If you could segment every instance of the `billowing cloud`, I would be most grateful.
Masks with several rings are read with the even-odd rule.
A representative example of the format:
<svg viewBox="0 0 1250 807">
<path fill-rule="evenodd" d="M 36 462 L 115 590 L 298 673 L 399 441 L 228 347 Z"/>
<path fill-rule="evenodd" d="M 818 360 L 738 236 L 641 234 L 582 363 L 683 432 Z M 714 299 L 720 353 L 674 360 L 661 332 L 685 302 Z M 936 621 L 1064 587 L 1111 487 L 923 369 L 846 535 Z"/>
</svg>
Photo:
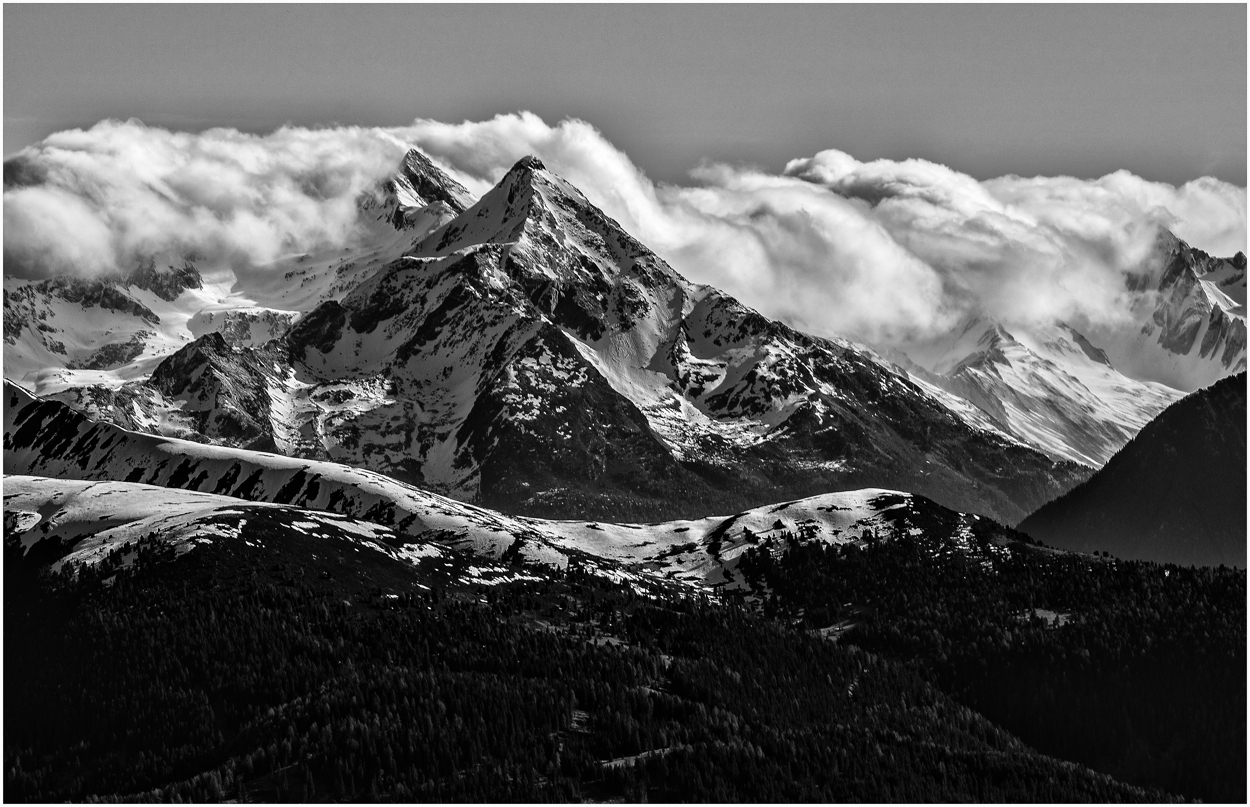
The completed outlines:
<svg viewBox="0 0 1250 807">
<path fill-rule="evenodd" d="M 406 149 L 403 143 L 379 130 L 352 128 L 314 130 L 286 127 L 264 137 L 216 128 L 197 135 L 172 132 L 132 122 L 103 121 L 90 129 L 58 132 L 6 162 L 4 201 L 4 272 L 27 277 L 123 270 L 133 266 L 138 258 L 158 252 L 195 253 L 211 261 L 247 265 L 264 264 L 285 253 L 344 243 L 357 231 L 356 198 L 393 170 Z"/>
<path fill-rule="evenodd" d="M 460 124 L 418 121 L 402 136 L 488 185 L 522 155 L 536 154 L 691 279 L 724 288 L 762 311 L 819 334 L 841 335 L 885 345 L 904 345 L 938 336 L 971 314 L 984 313 L 1011 325 L 1053 321 L 1113 323 L 1130 310 L 1122 272 L 1142 268 L 1161 226 L 1214 255 L 1246 250 L 1246 190 L 1206 177 L 1177 188 L 1119 172 L 1097 180 L 1005 177 L 983 182 L 927 160 L 861 162 L 835 149 L 789 163 L 782 176 L 722 165 L 701 166 L 692 173 L 696 186 L 654 185 L 626 156 L 585 121 L 564 121 L 553 127 L 529 113 Z"/>
<path fill-rule="evenodd" d="M 899 244 L 941 273 L 950 305 L 968 312 L 983 312 L 1007 323 L 1027 324 L 1056 320 L 1112 324 L 1130 310 L 1122 272 L 1142 269 L 1163 226 L 1194 245 L 1224 256 L 1245 249 L 1246 190 L 1207 177 L 1176 188 L 1119 172 L 1093 181 L 1064 177 L 1025 178 L 1010 176 L 981 182 L 943 166 L 921 160 L 860 162 L 842 152 L 828 151 L 788 164 L 785 174 L 800 177 L 847 198 L 863 200 L 869 207 L 866 214 L 882 224 Z"/>
<path fill-rule="evenodd" d="M 80 196 L 56 187 L 35 186 L 18 188 L 4 193 L 4 265 L 6 273 L 46 275 L 63 274 L 95 274 L 115 268 L 113 253 L 113 235 L 108 226 Z"/>
<path fill-rule="evenodd" d="M 100 271 L 156 250 L 192 250 L 235 265 L 260 266 L 279 255 L 349 242 L 357 236 L 356 198 L 394 168 L 405 149 L 417 145 L 477 193 L 485 192 L 519 157 L 534 153 L 690 279 L 718 286 L 760 310 L 814 333 L 845 336 L 884 345 L 904 345 L 942 335 L 971 313 L 986 313 L 1006 322 L 1113 320 L 1127 310 L 1122 271 L 1140 266 L 1162 225 L 1198 247 L 1223 256 L 1246 248 L 1246 190 L 1205 177 L 1177 188 L 1121 172 L 1098 179 L 1004 177 L 984 182 L 923 160 L 861 162 L 833 149 L 789 163 L 782 175 L 727 165 L 700 165 L 688 186 L 656 184 L 586 121 L 566 120 L 552 126 L 529 112 L 458 124 L 424 120 L 396 128 L 283 129 L 261 137 L 218 128 L 197 135 L 167 132 L 132 121 L 55 134 L 5 165 L 5 271 L 32 275 Z"/>
<path fill-rule="evenodd" d="M 1177 186 L 1147 181 L 1126 171 L 1118 171 L 1096 180 L 1088 181 L 1065 177 L 1024 178 L 1009 176 L 987 181 L 984 186 L 998 199 L 1036 216 L 1038 220 L 1064 231 L 1078 233 L 1086 226 L 1125 230 L 1139 230 L 1144 227 L 1166 226 L 1178 237 L 1214 255 L 1229 256 L 1246 249 L 1246 190 L 1208 176 Z"/>
</svg>

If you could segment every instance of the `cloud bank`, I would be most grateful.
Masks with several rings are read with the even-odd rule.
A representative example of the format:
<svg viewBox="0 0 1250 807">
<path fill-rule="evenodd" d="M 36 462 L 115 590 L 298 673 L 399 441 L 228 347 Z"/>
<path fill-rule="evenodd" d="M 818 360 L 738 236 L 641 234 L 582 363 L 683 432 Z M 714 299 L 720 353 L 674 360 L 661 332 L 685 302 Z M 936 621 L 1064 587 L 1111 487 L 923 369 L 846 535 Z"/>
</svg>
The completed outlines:
<svg viewBox="0 0 1250 807">
<path fill-rule="evenodd" d="M 194 253 L 216 261 L 246 265 L 264 264 L 285 253 L 348 242 L 357 231 L 356 199 L 397 166 L 406 146 L 380 131 L 362 128 L 310 129 L 284 128 L 264 137 L 216 128 L 199 134 L 172 132 L 133 121 L 103 121 L 90 129 L 59 132 L 5 162 L 4 213 L 4 273 L 33 278 L 58 274 L 88 275 L 131 268 L 139 257 L 161 252 Z"/>
<path fill-rule="evenodd" d="M 551 125 L 529 112 L 458 124 L 422 120 L 397 128 L 285 128 L 261 137 L 221 128 L 191 135 L 115 120 L 52 136 L 5 163 L 4 271 L 29 276 L 122 269 L 144 253 L 192 250 L 210 260 L 253 267 L 287 253 L 349 243 L 359 235 L 355 200 L 392 171 L 407 147 L 418 146 L 478 194 L 486 190 L 520 157 L 534 153 L 691 280 L 716 285 L 762 311 L 813 333 L 844 336 L 881 345 L 903 345 L 938 337 L 972 314 L 987 314 L 1009 324 L 1047 321 L 1112 323 L 1128 309 L 1122 272 L 1142 266 L 1161 226 L 1214 255 L 1246 250 L 1246 190 L 1206 177 L 1177 188 L 1120 172 L 1098 179 L 1001 177 L 984 182 L 924 160 L 862 162 L 834 149 L 790 162 L 782 174 L 723 164 L 706 164 L 693 171 L 691 186 L 656 184 L 592 125 L 573 119 Z"/>
<path fill-rule="evenodd" d="M 1106 326 L 1126 317 L 1130 306 L 1122 272 L 1142 269 L 1162 226 L 1197 247 L 1219 256 L 1246 250 L 1246 190 L 1211 178 L 1200 178 L 1178 188 L 1120 172 L 1092 181 L 1066 177 L 1006 177 L 983 181 L 924 160 L 861 162 L 835 149 L 790 162 L 780 176 L 749 168 L 712 164 L 694 170 L 690 187 L 653 184 L 627 157 L 585 121 L 564 121 L 552 127 L 536 116 L 524 113 L 457 125 L 419 120 L 402 135 L 433 155 L 488 185 L 524 154 L 536 154 L 689 278 L 723 288 L 764 312 L 817 334 L 846 336 L 888 347 L 935 339 L 975 314 L 986 314 L 1010 325 L 1060 320 Z"/>
</svg>

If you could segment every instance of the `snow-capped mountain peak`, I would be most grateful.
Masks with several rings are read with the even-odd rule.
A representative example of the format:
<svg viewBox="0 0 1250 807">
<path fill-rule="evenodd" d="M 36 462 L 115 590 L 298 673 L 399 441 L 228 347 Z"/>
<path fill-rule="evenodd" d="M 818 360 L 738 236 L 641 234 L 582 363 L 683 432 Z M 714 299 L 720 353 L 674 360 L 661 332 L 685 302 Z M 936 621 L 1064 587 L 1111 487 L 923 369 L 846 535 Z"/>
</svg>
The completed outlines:
<svg viewBox="0 0 1250 807">
<path fill-rule="evenodd" d="M 1009 327 L 984 316 L 971 317 L 955 338 L 914 362 L 900 361 L 900 366 L 917 382 L 957 397 L 973 407 L 955 408 L 970 422 L 979 423 L 982 416 L 988 417 L 995 428 L 1049 454 L 1096 467 L 1102 464 L 1141 427 L 1182 393 L 1161 384 L 1137 381 L 1120 373 L 1102 348 L 1067 323 Z"/>
<path fill-rule="evenodd" d="M 518 257 L 518 263 L 537 269 L 542 276 L 557 283 L 596 286 L 612 285 L 613 277 L 623 271 L 635 270 L 645 276 L 660 268 L 669 284 L 680 280 L 676 273 L 623 230 L 620 225 L 590 203 L 580 190 L 546 168 L 538 157 L 529 156 L 518 161 L 491 190 L 456 219 L 433 231 L 405 254 L 415 258 L 442 257 L 474 247 L 489 244 L 505 246 Z"/>
<path fill-rule="evenodd" d="M 1126 298 L 1134 302 L 1117 321 L 1082 324 L 1081 330 L 1063 321 L 1023 325 L 999 323 L 983 315 L 970 316 L 950 337 L 908 350 L 905 357 L 897 352 L 885 352 L 916 381 L 946 400 L 946 404 L 972 424 L 991 427 L 1056 456 L 1095 466 L 1105 463 L 1138 429 L 1183 394 L 1246 367 L 1246 260 L 1243 254 L 1222 260 L 1192 247 L 1164 228 L 1139 271 L 1125 273 Z"/>
<path fill-rule="evenodd" d="M 1115 367 L 1135 378 L 1156 381 L 1183 391 L 1193 391 L 1246 368 L 1246 258 L 1241 252 L 1231 258 L 1215 258 L 1162 230 L 1151 254 L 1140 271 L 1126 275 L 1126 287 L 1137 294 L 1130 315 L 1136 325 L 1129 329 L 1111 326 L 1098 327 L 1089 335 L 1105 349 Z"/>
<path fill-rule="evenodd" d="M 1065 323 L 1060 323 L 1060 327 L 1072 338 L 1072 342 L 1078 347 L 1088 360 L 1114 369 L 1109 358 L 1104 350 L 1096 346 L 1075 329 Z"/>
<path fill-rule="evenodd" d="M 472 194 L 461 184 L 451 177 L 417 149 L 410 149 L 401 161 L 394 175 L 381 183 L 374 193 L 364 195 L 359 204 L 362 211 L 378 211 L 373 217 L 400 230 L 418 230 L 417 238 L 451 219 L 474 202 Z"/>
<path fill-rule="evenodd" d="M 991 367 L 997 363 L 1010 362 L 1010 355 L 1024 346 L 1008 331 L 999 323 L 989 323 L 977 338 L 975 350 L 956 363 L 950 372 L 955 375 L 973 366 Z"/>
</svg>

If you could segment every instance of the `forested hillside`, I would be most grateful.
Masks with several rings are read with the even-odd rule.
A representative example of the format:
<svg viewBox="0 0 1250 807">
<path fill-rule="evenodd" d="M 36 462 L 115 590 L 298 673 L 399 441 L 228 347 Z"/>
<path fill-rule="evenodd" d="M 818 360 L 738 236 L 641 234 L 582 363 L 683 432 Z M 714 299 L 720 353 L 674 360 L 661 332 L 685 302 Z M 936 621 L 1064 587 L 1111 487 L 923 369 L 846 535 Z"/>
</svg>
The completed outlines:
<svg viewBox="0 0 1250 807">
<path fill-rule="evenodd" d="M 996 542 L 998 529 L 983 520 L 968 538 L 968 551 L 952 553 L 950 545 L 919 534 L 870 537 L 865 548 L 838 548 L 791 539 L 774 548 L 749 549 L 737 567 L 762 595 L 762 612 L 843 637 L 841 641 L 890 658 L 918 663 L 939 687 L 1042 752 L 1085 764 L 1126 781 L 1208 801 L 1244 801 L 1246 774 L 1246 579 L 1243 570 L 1191 568 L 1058 553 L 1041 547 L 1006 553 Z"/>
<path fill-rule="evenodd" d="M 1174 563 L 1246 567 L 1247 411 L 1246 373 L 1241 373 L 1221 380 L 1173 404 L 1156 417 L 1091 478 L 1073 490 L 1040 508 L 1020 524 L 1020 529 L 1045 542 L 1066 549 L 1085 552 L 1107 551 L 1118 557 Z"/>
<path fill-rule="evenodd" d="M 5 632 L 10 661 L 22 647 L 22 664 L 9 664 L 5 682 L 6 799 L 11 801 L 154 800 L 570 801 L 621 798 L 633 801 L 1106 801 L 1167 799 L 1162 791 L 1136 789 L 1077 765 L 1045 757 L 934 687 L 918 669 L 756 614 L 752 609 L 663 590 L 627 587 L 573 566 L 562 573 L 529 568 L 528 580 L 495 588 L 464 586 L 444 559 L 414 567 L 390 562 L 379 552 L 363 566 L 258 526 L 241 540 L 263 539 L 263 554 L 222 542 L 174 559 L 158 545 L 144 543 L 130 569 L 84 570 L 77 582 L 40 573 L 11 555 L 5 566 Z"/>
</svg>

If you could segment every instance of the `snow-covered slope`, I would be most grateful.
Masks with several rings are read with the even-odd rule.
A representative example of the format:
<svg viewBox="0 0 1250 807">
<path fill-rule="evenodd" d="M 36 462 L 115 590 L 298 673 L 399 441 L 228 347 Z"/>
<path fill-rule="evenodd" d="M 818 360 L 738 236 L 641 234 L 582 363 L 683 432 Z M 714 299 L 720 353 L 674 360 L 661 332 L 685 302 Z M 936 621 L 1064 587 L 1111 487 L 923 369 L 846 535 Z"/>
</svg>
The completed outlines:
<svg viewBox="0 0 1250 807">
<path fill-rule="evenodd" d="M 901 534 L 925 534 L 946 544 L 948 551 L 971 554 L 971 526 L 983 521 L 988 526 L 994 523 L 979 516 L 954 513 L 924 498 L 892 490 L 866 489 L 828 494 L 754 508 L 737 514 L 654 524 L 562 522 L 545 522 L 544 529 L 556 545 L 574 547 L 591 555 L 608 558 L 645 573 L 713 589 L 735 590 L 746 587 L 736 568 L 740 557 L 749 549 L 762 548 L 784 553 L 791 541 L 818 541 L 833 545 L 864 546 L 868 541 L 887 540 Z M 1012 534 L 998 527 L 1004 541 Z"/>
<path fill-rule="evenodd" d="M 284 335 L 300 312 L 296 311 L 286 311 L 256 306 L 248 307 L 236 307 L 228 303 L 218 303 L 200 309 L 186 324 L 191 337 L 197 338 L 214 333 L 221 335 L 226 342 L 234 346 L 260 347 Z"/>
<path fill-rule="evenodd" d="M 1052 456 L 1098 468 L 1154 416 L 1184 393 L 1158 383 L 1137 381 L 1118 372 L 1103 351 L 1070 326 L 1063 324 L 1008 330 L 998 323 L 976 316 L 945 345 L 937 345 L 914 361 L 896 355 L 896 360 L 912 379 L 941 389 L 970 405 L 964 410 L 951 406 L 973 422 L 987 418 L 995 428 Z"/>
<path fill-rule="evenodd" d="M 6 540 L 20 543 L 23 556 L 33 552 L 52 560 L 53 571 L 66 564 L 94 566 L 116 552 L 122 567 L 133 563 L 136 554 L 135 543 L 153 537 L 173 547 L 179 554 L 218 540 L 236 540 L 247 518 L 263 512 L 271 520 L 276 518 L 309 536 L 325 538 L 332 534 L 347 535 L 360 545 L 399 560 L 446 556 L 449 550 L 441 545 L 409 536 L 401 540 L 393 531 L 380 525 L 321 511 L 274 504 L 256 504 L 221 495 L 133 483 L 83 481 L 7 474 L 4 478 L 4 519 Z"/>
<path fill-rule="evenodd" d="M 216 289 L 204 282 L 192 261 L 156 266 L 155 261 L 143 264 L 126 276 L 109 276 L 90 279 L 63 277 L 34 281 L 4 276 L 4 377 L 41 389 L 61 389 L 72 384 L 97 383 L 113 386 L 148 374 L 161 356 L 177 349 L 188 340 L 187 323 L 193 309 L 207 303 Z"/>
<path fill-rule="evenodd" d="M 333 513 L 281 504 L 248 502 L 231 496 L 130 482 L 103 482 L 8 474 L 4 478 L 5 539 L 21 545 L 21 555 L 37 555 L 59 567 L 65 563 L 95 565 L 116 551 L 123 566 L 133 562 L 136 542 L 153 537 L 182 553 L 217 540 L 236 540 L 246 519 L 263 517 L 314 537 L 343 533 L 365 547 L 403 561 L 447 556 L 456 536 L 440 530 L 402 534 L 380 524 Z M 741 588 L 744 582 L 734 573 L 740 554 L 756 546 L 784 552 L 790 541 L 813 541 L 862 547 L 867 542 L 925 529 L 933 537 L 947 540 L 952 551 L 969 552 L 969 528 L 981 518 L 949 512 L 928 500 L 895 491 L 865 489 L 784 502 L 727 516 L 649 524 L 522 519 L 509 525 L 511 530 L 540 540 L 602 573 L 667 580 L 710 589 Z"/>
<path fill-rule="evenodd" d="M 972 316 L 946 338 L 900 351 L 883 349 L 882 354 L 972 425 L 995 430 L 1054 456 L 1096 467 L 1103 464 L 1153 417 L 1182 395 L 1245 368 L 1246 256 L 1218 259 L 1196 250 L 1163 229 L 1151 254 L 1138 272 L 1125 274 L 1126 300 L 1132 301 L 1123 316 L 1089 324 L 1082 332 L 1063 322 L 1008 327 L 985 316 Z"/>
</svg>

